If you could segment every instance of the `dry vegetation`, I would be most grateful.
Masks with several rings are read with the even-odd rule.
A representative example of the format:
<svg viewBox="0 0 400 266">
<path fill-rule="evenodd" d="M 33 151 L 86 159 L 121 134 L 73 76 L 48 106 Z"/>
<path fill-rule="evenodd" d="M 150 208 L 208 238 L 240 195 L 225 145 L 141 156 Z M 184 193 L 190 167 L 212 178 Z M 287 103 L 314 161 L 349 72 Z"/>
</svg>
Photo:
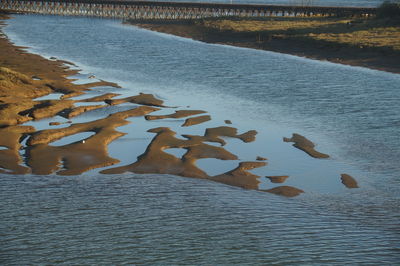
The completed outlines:
<svg viewBox="0 0 400 266">
<path fill-rule="evenodd" d="M 268 31 L 287 31 L 313 28 L 340 23 L 346 23 L 350 20 L 328 19 L 314 19 L 298 18 L 294 19 L 286 18 L 269 18 L 265 19 L 238 19 L 234 20 L 232 19 L 210 20 L 204 20 L 203 25 L 207 27 L 214 28 L 220 30 L 227 30 L 239 32 L 245 32 Z"/>
<path fill-rule="evenodd" d="M 255 19 L 210 19 L 197 22 L 206 27 L 220 31 L 227 31 L 241 33 L 257 33 L 261 36 L 268 36 L 268 38 L 295 38 L 329 42 L 333 44 L 348 45 L 362 48 L 365 47 L 382 48 L 400 51 L 400 27 L 392 21 L 385 19 L 365 19 L 319 18 L 277 18 Z"/>
<path fill-rule="evenodd" d="M 354 46 L 375 47 L 385 47 L 390 48 L 394 50 L 400 51 L 400 27 L 383 27 L 381 28 L 373 28 L 368 30 L 364 30 L 356 31 L 349 33 L 337 33 L 339 34 L 332 33 L 310 34 L 308 36 L 317 40 L 321 40 L 352 45 Z"/>
</svg>

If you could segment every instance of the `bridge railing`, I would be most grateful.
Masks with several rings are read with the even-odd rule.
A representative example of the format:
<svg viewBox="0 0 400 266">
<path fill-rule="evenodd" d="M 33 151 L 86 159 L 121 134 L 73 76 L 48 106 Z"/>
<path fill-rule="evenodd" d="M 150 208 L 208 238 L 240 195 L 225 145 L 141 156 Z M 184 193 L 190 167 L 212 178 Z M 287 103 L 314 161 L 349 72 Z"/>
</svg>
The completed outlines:
<svg viewBox="0 0 400 266">
<path fill-rule="evenodd" d="M 30 12 L 42 14 L 67 15 L 121 18 L 148 19 L 186 19 L 227 16 L 253 17 L 276 16 L 370 16 L 376 14 L 376 8 L 344 7 L 303 6 L 262 5 L 254 4 L 235 4 L 213 3 L 185 2 L 162 2 L 148 1 L 104 0 L 4 0 L 0 0 L 0 8 L 2 9 L 23 12 Z"/>
</svg>

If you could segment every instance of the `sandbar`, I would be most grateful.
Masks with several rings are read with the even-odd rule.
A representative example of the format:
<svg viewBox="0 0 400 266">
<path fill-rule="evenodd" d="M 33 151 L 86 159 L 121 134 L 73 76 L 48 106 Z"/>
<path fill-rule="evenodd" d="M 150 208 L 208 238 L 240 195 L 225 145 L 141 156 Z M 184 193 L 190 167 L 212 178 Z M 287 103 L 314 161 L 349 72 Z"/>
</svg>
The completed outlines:
<svg viewBox="0 0 400 266">
<path fill-rule="evenodd" d="M 315 158 L 329 158 L 330 156 L 326 154 L 319 152 L 314 149 L 315 145 L 315 144 L 302 135 L 294 133 L 291 138 L 283 138 L 284 142 L 294 142 L 293 146 L 305 152 L 311 156 Z"/>
</svg>

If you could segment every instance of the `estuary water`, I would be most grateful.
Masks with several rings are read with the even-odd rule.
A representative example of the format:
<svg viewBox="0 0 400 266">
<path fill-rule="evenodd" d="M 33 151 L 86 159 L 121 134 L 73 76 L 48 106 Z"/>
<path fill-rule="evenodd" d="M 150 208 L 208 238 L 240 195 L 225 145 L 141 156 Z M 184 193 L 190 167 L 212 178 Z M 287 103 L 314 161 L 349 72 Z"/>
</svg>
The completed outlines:
<svg viewBox="0 0 400 266">
<path fill-rule="evenodd" d="M 400 197 L 400 140 L 400 75 L 306 59 L 283 54 L 204 43 L 123 25 L 117 20 L 47 16 L 19 15 L 9 20 L 5 32 L 15 44 L 30 47 L 29 51 L 74 62 L 81 71 L 76 82 L 89 81 L 88 76 L 119 83 L 122 89 L 98 88 L 89 93 L 115 92 L 131 96 L 140 92 L 151 93 L 164 100 L 166 105 L 208 111 L 213 119 L 206 126 L 219 126 L 228 118 L 240 132 L 253 129 L 259 132 L 256 143 L 244 144 L 232 139 L 226 148 L 239 156 L 240 160 L 255 160 L 255 155 L 268 157 L 268 166 L 252 171 L 259 175 L 290 175 L 286 184 L 301 188 L 306 192 L 298 198 L 288 199 L 265 193 L 244 190 L 203 180 L 190 179 L 167 175 L 138 174 L 100 175 L 97 170 L 73 177 L 27 175 L 23 176 L 1 175 L 0 190 L 0 261 L 9 264 L 191 264 L 240 264 L 247 265 L 284 264 L 397 264 L 400 260 Z M 121 160 L 121 165 L 132 163 L 145 149 L 153 136 L 145 130 L 166 125 L 181 134 L 195 134 L 204 131 L 204 125 L 181 129 L 175 121 L 144 122 L 143 118 L 133 118 L 131 124 L 117 129 L 128 134 L 110 145 L 109 154 Z M 319 150 L 332 155 L 330 160 L 316 160 L 282 141 L 282 137 L 289 137 L 295 132 L 305 135 L 316 143 Z M 211 174 L 219 174 L 232 169 L 238 162 L 207 160 L 199 160 L 198 165 Z M 340 183 L 340 173 L 348 173 L 357 178 L 361 188 L 349 190 Z M 94 111 L 73 119 L 73 123 L 87 121 L 109 114 Z M 32 123 L 38 130 L 48 124 L 46 120 Z M 262 177 L 262 187 L 275 186 Z M 177 156 L 177 151 L 169 151 Z"/>
</svg>

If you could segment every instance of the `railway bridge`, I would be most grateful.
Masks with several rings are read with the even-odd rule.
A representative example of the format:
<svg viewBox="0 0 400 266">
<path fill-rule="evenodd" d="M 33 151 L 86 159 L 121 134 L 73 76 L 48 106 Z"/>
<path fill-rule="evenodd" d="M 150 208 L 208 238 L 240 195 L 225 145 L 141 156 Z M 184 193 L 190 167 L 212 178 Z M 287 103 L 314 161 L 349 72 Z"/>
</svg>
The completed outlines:
<svg viewBox="0 0 400 266">
<path fill-rule="evenodd" d="M 78 16 L 87 16 L 126 19 L 155 19 L 159 20 L 184 19 L 195 19 L 211 17 L 223 17 L 227 16 L 248 17 L 287 16 L 291 17 L 296 16 L 370 16 L 376 14 L 376 8 L 350 7 L 337 7 L 303 6 L 267 5 L 251 4 L 206 3 L 192 2 L 170 2 L 115 0 L 0 0 L 0 9 L 16 12 L 22 12 L 42 14 Z"/>
</svg>

